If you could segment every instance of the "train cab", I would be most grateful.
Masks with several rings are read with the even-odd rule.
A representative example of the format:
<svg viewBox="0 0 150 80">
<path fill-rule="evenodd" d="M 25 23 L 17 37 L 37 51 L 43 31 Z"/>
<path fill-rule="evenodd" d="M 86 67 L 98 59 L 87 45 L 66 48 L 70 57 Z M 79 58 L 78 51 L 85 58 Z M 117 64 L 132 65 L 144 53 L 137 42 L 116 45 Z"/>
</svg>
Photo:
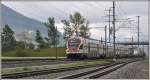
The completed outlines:
<svg viewBox="0 0 150 80">
<path fill-rule="evenodd" d="M 67 46 L 66 52 L 67 58 L 77 58 L 81 56 L 81 55 L 80 52 L 81 54 L 80 48 L 84 47 L 82 46 L 84 45 L 80 43 L 82 43 L 82 39 L 79 37 L 72 37 L 67 40 L 66 48 Z"/>
</svg>

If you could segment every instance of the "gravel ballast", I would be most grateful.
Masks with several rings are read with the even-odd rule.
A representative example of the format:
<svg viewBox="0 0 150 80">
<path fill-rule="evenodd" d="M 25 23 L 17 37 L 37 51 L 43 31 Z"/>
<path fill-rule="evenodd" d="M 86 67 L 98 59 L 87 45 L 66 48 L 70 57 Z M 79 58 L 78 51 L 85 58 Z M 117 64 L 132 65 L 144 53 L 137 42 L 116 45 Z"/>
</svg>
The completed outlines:
<svg viewBox="0 0 150 80">
<path fill-rule="evenodd" d="M 123 67 L 117 70 L 106 75 L 100 77 L 100 79 L 148 79 L 149 77 L 149 65 L 147 61 L 143 60 L 143 61 L 134 62 L 126 65 L 126 66 Z"/>
</svg>

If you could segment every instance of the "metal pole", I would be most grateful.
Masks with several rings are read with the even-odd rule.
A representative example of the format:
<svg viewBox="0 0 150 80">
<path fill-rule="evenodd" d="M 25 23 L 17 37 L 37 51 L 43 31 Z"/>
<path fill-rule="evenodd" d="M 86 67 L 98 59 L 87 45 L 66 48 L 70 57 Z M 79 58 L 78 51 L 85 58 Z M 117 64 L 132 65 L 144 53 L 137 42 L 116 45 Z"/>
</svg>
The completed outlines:
<svg viewBox="0 0 150 80">
<path fill-rule="evenodd" d="M 103 56 L 104 54 L 104 47 L 102 39 L 102 36 L 101 38 L 101 43 L 103 46 Z"/>
<path fill-rule="evenodd" d="M 143 46 L 143 55 L 142 53 L 143 58 L 144 58 L 146 54 L 145 55 L 144 44 Z"/>
<path fill-rule="evenodd" d="M 148 43 L 147 50 L 147 54 L 149 60 L 149 45 Z"/>
<path fill-rule="evenodd" d="M 105 56 L 107 53 L 107 48 L 106 50 L 107 44 L 107 26 L 105 24 Z"/>
<path fill-rule="evenodd" d="M 56 35 L 55 37 L 56 41 L 56 45 L 55 43 L 56 47 L 56 61 L 58 59 L 57 52 L 57 25 L 56 28 Z"/>
<path fill-rule="evenodd" d="M 111 7 L 109 10 L 109 43 L 110 41 L 110 15 Z"/>
<path fill-rule="evenodd" d="M 133 46 L 133 35 L 132 37 L 132 56 L 134 51 Z"/>
<path fill-rule="evenodd" d="M 138 49 L 139 47 L 139 17 L 141 16 L 137 16 L 138 20 Z"/>
<path fill-rule="evenodd" d="M 115 43 L 115 1 L 113 0 L 113 35 L 114 43 L 113 41 L 114 45 L 113 48 L 114 46 L 114 57 L 116 61 L 116 53 L 115 46 L 116 48 Z"/>
</svg>

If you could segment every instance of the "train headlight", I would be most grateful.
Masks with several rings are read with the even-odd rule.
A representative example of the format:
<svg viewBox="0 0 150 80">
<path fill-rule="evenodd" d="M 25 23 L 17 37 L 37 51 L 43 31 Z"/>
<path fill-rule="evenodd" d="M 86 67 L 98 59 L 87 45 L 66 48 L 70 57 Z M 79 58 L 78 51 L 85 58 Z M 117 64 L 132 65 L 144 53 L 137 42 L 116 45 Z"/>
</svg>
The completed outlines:
<svg viewBox="0 0 150 80">
<path fill-rule="evenodd" d="M 80 49 L 77 49 L 78 53 Z"/>
<path fill-rule="evenodd" d="M 66 49 L 66 52 L 70 51 L 68 50 L 70 49 Z"/>
</svg>

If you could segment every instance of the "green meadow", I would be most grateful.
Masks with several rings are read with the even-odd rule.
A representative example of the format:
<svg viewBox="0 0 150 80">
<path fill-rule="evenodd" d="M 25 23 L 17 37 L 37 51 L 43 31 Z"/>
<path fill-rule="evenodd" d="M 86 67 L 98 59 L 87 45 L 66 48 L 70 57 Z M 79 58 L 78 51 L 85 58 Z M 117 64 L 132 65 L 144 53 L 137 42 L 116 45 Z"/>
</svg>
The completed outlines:
<svg viewBox="0 0 150 80">
<path fill-rule="evenodd" d="M 45 49 L 34 50 L 32 49 L 16 49 L 12 51 L 3 52 L 2 55 L 2 57 L 55 57 L 57 55 L 59 57 L 65 57 L 65 50 L 67 49 L 63 48 L 47 48 Z"/>
</svg>

